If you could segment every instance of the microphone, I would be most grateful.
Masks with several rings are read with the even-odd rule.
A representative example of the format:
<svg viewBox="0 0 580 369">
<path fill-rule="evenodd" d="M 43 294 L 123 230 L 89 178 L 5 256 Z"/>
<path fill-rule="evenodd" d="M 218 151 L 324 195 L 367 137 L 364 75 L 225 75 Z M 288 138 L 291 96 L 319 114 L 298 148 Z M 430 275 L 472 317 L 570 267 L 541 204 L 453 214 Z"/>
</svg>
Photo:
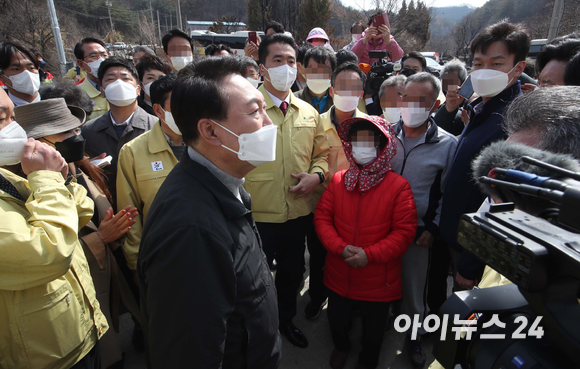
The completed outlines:
<svg viewBox="0 0 580 369">
<path fill-rule="evenodd" d="M 513 169 L 495 168 L 492 171 L 496 174 L 502 175 L 517 182 L 551 189 L 556 190 L 563 191 L 570 186 L 564 182 L 557 180 L 551 179 L 551 177 L 539 176 L 538 175 L 525 172 Z"/>
</svg>

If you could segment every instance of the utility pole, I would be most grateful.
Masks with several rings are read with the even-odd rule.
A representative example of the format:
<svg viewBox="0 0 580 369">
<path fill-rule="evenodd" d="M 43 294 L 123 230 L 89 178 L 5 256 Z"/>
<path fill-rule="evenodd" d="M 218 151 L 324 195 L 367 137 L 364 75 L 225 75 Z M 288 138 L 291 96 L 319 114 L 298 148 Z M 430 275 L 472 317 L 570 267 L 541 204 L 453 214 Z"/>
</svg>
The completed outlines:
<svg viewBox="0 0 580 369">
<path fill-rule="evenodd" d="M 181 15 L 180 2 L 180 0 L 177 0 L 177 13 L 176 11 L 177 19 L 178 19 L 177 22 L 178 28 L 183 31 L 183 27 Z"/>
<path fill-rule="evenodd" d="M 63 77 L 67 73 L 66 58 L 63 45 L 62 39 L 57 16 L 53 0 L 47 0 L 50 15 L 52 24 L 53 34 L 54 37 L 58 55 L 61 74 Z"/>
<path fill-rule="evenodd" d="M 173 22 L 171 11 L 170 14 L 170 29 L 173 29 L 173 25 L 172 20 Z"/>
<path fill-rule="evenodd" d="M 550 25 L 547 41 L 548 43 L 557 37 L 564 8 L 564 4 L 563 0 L 555 0 L 554 5 L 553 12 Z"/>
<path fill-rule="evenodd" d="M 166 32 L 168 32 L 170 30 L 168 26 L 167 18 L 167 14 L 165 14 L 165 22 Z"/>
<path fill-rule="evenodd" d="M 107 0 L 105 3 L 105 7 L 106 5 L 108 9 L 108 13 L 110 21 L 111 28 L 111 32 L 114 32 L 114 28 L 111 16 L 110 7 L 111 9 L 112 4 L 111 2 Z"/>
<path fill-rule="evenodd" d="M 154 24 L 155 23 L 153 15 L 152 2 L 152 0 L 149 0 L 151 20 L 152 24 Z"/>
<path fill-rule="evenodd" d="M 159 39 L 160 41 L 162 37 L 161 36 L 160 20 L 159 11 L 157 8 L 157 21 L 159 37 Z"/>
</svg>

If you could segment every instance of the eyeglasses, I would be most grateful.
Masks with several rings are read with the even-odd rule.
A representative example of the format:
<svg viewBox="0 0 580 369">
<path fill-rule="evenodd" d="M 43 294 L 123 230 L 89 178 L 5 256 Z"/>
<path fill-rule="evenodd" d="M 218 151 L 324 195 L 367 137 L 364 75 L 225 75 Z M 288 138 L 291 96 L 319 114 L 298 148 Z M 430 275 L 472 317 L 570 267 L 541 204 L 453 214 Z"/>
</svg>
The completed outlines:
<svg viewBox="0 0 580 369">
<path fill-rule="evenodd" d="M 90 61 L 95 61 L 101 58 L 105 59 L 108 58 L 109 54 L 106 52 L 96 53 L 98 52 L 93 52 L 84 57 L 85 61 L 87 59 Z"/>
</svg>

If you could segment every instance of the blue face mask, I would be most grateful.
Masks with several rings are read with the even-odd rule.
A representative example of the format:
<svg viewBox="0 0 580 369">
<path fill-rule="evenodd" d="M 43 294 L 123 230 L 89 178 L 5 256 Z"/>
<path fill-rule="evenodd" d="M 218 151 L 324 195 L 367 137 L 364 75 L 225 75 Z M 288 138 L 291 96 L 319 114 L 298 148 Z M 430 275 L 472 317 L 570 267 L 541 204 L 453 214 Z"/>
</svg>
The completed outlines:
<svg viewBox="0 0 580 369">
<path fill-rule="evenodd" d="M 46 62 L 44 60 L 40 60 L 42 61 L 39 61 L 39 67 L 42 69 L 44 69 L 46 65 Z"/>
</svg>

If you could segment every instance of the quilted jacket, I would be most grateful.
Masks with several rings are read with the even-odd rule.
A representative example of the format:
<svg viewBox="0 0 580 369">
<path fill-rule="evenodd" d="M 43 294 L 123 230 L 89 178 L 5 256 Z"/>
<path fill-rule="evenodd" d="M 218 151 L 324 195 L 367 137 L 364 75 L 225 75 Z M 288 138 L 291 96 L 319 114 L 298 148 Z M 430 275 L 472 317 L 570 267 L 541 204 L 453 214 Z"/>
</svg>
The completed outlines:
<svg viewBox="0 0 580 369">
<path fill-rule="evenodd" d="M 325 285 L 333 291 L 344 297 L 357 300 L 388 302 L 402 298 L 401 258 L 415 237 L 417 222 L 417 215 L 412 190 L 407 180 L 390 170 L 386 174 L 380 183 L 364 192 L 359 191 L 359 187 L 352 191 L 348 191 L 343 180 L 347 171 L 336 173 L 318 203 L 315 213 L 315 227 L 320 239 L 327 250 L 324 278 Z M 347 264 L 342 256 L 342 252 L 348 244 L 364 248 L 369 263 L 363 267 L 354 268 Z M 351 145 L 344 145 L 347 158 L 352 162 Z M 388 142 L 391 146 L 391 135 Z"/>
</svg>

